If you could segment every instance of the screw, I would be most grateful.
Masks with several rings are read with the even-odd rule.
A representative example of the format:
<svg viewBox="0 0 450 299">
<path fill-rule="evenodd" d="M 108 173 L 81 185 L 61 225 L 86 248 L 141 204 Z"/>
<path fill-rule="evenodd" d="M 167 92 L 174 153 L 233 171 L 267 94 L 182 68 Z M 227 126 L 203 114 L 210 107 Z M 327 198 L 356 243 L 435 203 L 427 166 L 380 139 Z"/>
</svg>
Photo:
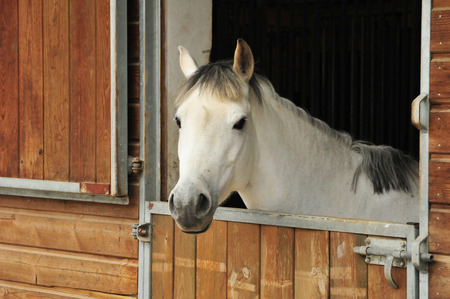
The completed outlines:
<svg viewBox="0 0 450 299">
<path fill-rule="evenodd" d="M 366 245 L 370 245 L 371 241 L 370 239 L 366 239 L 365 242 Z"/>
<path fill-rule="evenodd" d="M 140 228 L 139 230 L 138 228 L 138 235 L 141 236 L 146 236 L 148 231 L 146 230 L 148 229 L 144 229 Z"/>
<path fill-rule="evenodd" d="M 370 263 L 371 259 L 370 257 L 366 257 L 365 260 L 366 263 Z"/>
<path fill-rule="evenodd" d="M 400 246 L 403 248 L 407 247 L 406 246 L 406 242 L 401 242 Z"/>
<path fill-rule="evenodd" d="M 399 264 L 401 267 L 405 266 L 405 264 L 402 260 Z"/>
</svg>

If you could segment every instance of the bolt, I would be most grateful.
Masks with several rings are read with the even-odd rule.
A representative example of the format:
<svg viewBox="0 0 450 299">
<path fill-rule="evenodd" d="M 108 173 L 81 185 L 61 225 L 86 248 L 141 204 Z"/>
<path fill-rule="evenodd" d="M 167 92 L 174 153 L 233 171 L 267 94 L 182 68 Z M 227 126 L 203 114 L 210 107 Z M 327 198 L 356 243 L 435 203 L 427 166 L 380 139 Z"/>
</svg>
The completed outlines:
<svg viewBox="0 0 450 299">
<path fill-rule="evenodd" d="M 370 245 L 371 241 L 370 239 L 366 239 L 365 242 L 366 245 Z"/>
<path fill-rule="evenodd" d="M 404 248 L 406 247 L 406 242 L 401 242 L 400 245 L 403 249 Z"/>
<path fill-rule="evenodd" d="M 148 229 L 144 229 L 140 228 L 139 230 L 138 228 L 138 235 L 141 236 L 146 236 L 148 231 L 146 230 Z"/>
<path fill-rule="evenodd" d="M 366 263 L 370 263 L 371 259 L 370 257 L 366 257 L 365 260 Z"/>
<path fill-rule="evenodd" d="M 405 264 L 402 260 L 399 264 L 401 267 L 405 266 Z"/>
</svg>

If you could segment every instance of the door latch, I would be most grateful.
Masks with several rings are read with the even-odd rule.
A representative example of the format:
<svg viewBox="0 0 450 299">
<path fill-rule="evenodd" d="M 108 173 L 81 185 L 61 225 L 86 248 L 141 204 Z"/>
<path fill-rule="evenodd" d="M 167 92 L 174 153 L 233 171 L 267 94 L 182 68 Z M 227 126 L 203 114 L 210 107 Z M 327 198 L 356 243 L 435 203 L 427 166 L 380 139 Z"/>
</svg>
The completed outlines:
<svg viewBox="0 0 450 299">
<path fill-rule="evenodd" d="M 141 224 L 133 224 L 132 234 L 133 238 L 145 243 L 149 243 L 151 242 L 151 238 L 150 223 L 143 223 Z"/>
<path fill-rule="evenodd" d="M 417 268 L 415 260 L 420 260 L 421 269 L 417 270 L 425 271 L 423 264 L 433 260 L 433 255 L 428 253 L 420 253 L 419 248 L 412 248 L 412 252 L 407 251 L 407 242 L 403 240 L 387 239 L 370 237 L 365 240 L 366 246 L 360 246 L 354 247 L 354 252 L 366 256 L 365 260 L 367 264 L 384 265 L 384 271 L 385 277 L 389 284 L 394 288 L 398 288 L 392 276 L 392 267 L 406 267 L 407 260 L 413 260 L 413 265 Z M 413 246 L 414 247 L 416 242 L 418 247 L 423 243 L 414 241 Z"/>
</svg>

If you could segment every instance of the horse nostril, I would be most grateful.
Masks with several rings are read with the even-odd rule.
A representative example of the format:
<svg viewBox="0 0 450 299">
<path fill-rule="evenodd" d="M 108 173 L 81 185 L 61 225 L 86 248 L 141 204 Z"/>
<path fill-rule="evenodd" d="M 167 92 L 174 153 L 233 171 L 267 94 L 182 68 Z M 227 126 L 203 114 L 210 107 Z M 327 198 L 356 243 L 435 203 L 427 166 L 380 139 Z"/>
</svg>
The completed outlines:
<svg viewBox="0 0 450 299">
<path fill-rule="evenodd" d="M 178 215 L 174 206 L 174 194 L 171 194 L 169 198 L 169 209 L 175 220 L 176 219 L 178 218 Z"/>
<path fill-rule="evenodd" d="M 196 212 L 196 217 L 199 218 L 203 218 L 211 208 L 211 201 L 207 196 L 202 193 L 202 194 L 199 195 L 198 200 Z"/>
</svg>

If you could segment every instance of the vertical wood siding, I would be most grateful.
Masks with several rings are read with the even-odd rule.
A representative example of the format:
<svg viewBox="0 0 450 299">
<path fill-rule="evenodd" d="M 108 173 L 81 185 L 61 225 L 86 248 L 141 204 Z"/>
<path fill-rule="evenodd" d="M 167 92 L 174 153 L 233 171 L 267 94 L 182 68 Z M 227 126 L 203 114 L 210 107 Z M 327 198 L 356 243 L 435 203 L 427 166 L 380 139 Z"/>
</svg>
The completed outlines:
<svg viewBox="0 0 450 299">
<path fill-rule="evenodd" d="M 0 176 L 40 178 L 61 181 L 78 180 L 110 184 L 110 37 L 109 0 L 0 0 Z M 0 298 L 137 298 L 138 242 L 131 237 L 131 225 L 138 222 L 139 177 L 133 174 L 129 179 L 129 206 L 0 195 Z M 130 132 L 139 131 L 139 71 L 129 79 L 130 95 Z M 139 0 L 129 0 L 128 5 L 129 36 L 139 37 Z M 129 41 L 129 69 L 139 69 L 139 40 L 135 38 Z M 139 135 L 130 135 L 130 153 L 139 157 Z"/>
<path fill-rule="evenodd" d="M 384 267 L 366 264 L 363 256 L 353 253 L 353 247 L 363 245 L 367 236 L 346 233 L 297 229 L 282 227 L 219 221 L 214 221 L 207 232 L 196 236 L 182 233 L 174 223 L 170 216 L 154 215 L 152 282 L 153 298 L 334 298 L 406 298 L 406 269 L 394 269 L 393 276 L 400 289 L 394 289 L 389 286 L 384 276 Z"/>
<path fill-rule="evenodd" d="M 429 217 L 429 247 L 435 258 L 435 262 L 430 264 L 430 273 L 429 294 L 430 298 L 450 298 L 450 282 L 448 278 L 450 271 L 450 242 L 448 242 L 448 236 L 450 232 L 450 223 L 449 219 L 450 211 L 450 123 L 450 45 L 449 41 L 450 33 L 450 0 L 434 0 L 431 15 L 431 48 L 432 59 L 430 65 L 430 100 L 431 104 L 429 140 L 430 159 L 429 166 L 429 199 L 431 206 Z"/>
<path fill-rule="evenodd" d="M 0 34 L 0 54 L 2 58 L 0 62 L 0 114 L 0 139 L 2 143 L 0 169 L 0 176 L 64 181 L 110 183 L 110 25 L 109 0 L 45 0 L 17 0 L 15 1 L 1 1 Z"/>
</svg>

